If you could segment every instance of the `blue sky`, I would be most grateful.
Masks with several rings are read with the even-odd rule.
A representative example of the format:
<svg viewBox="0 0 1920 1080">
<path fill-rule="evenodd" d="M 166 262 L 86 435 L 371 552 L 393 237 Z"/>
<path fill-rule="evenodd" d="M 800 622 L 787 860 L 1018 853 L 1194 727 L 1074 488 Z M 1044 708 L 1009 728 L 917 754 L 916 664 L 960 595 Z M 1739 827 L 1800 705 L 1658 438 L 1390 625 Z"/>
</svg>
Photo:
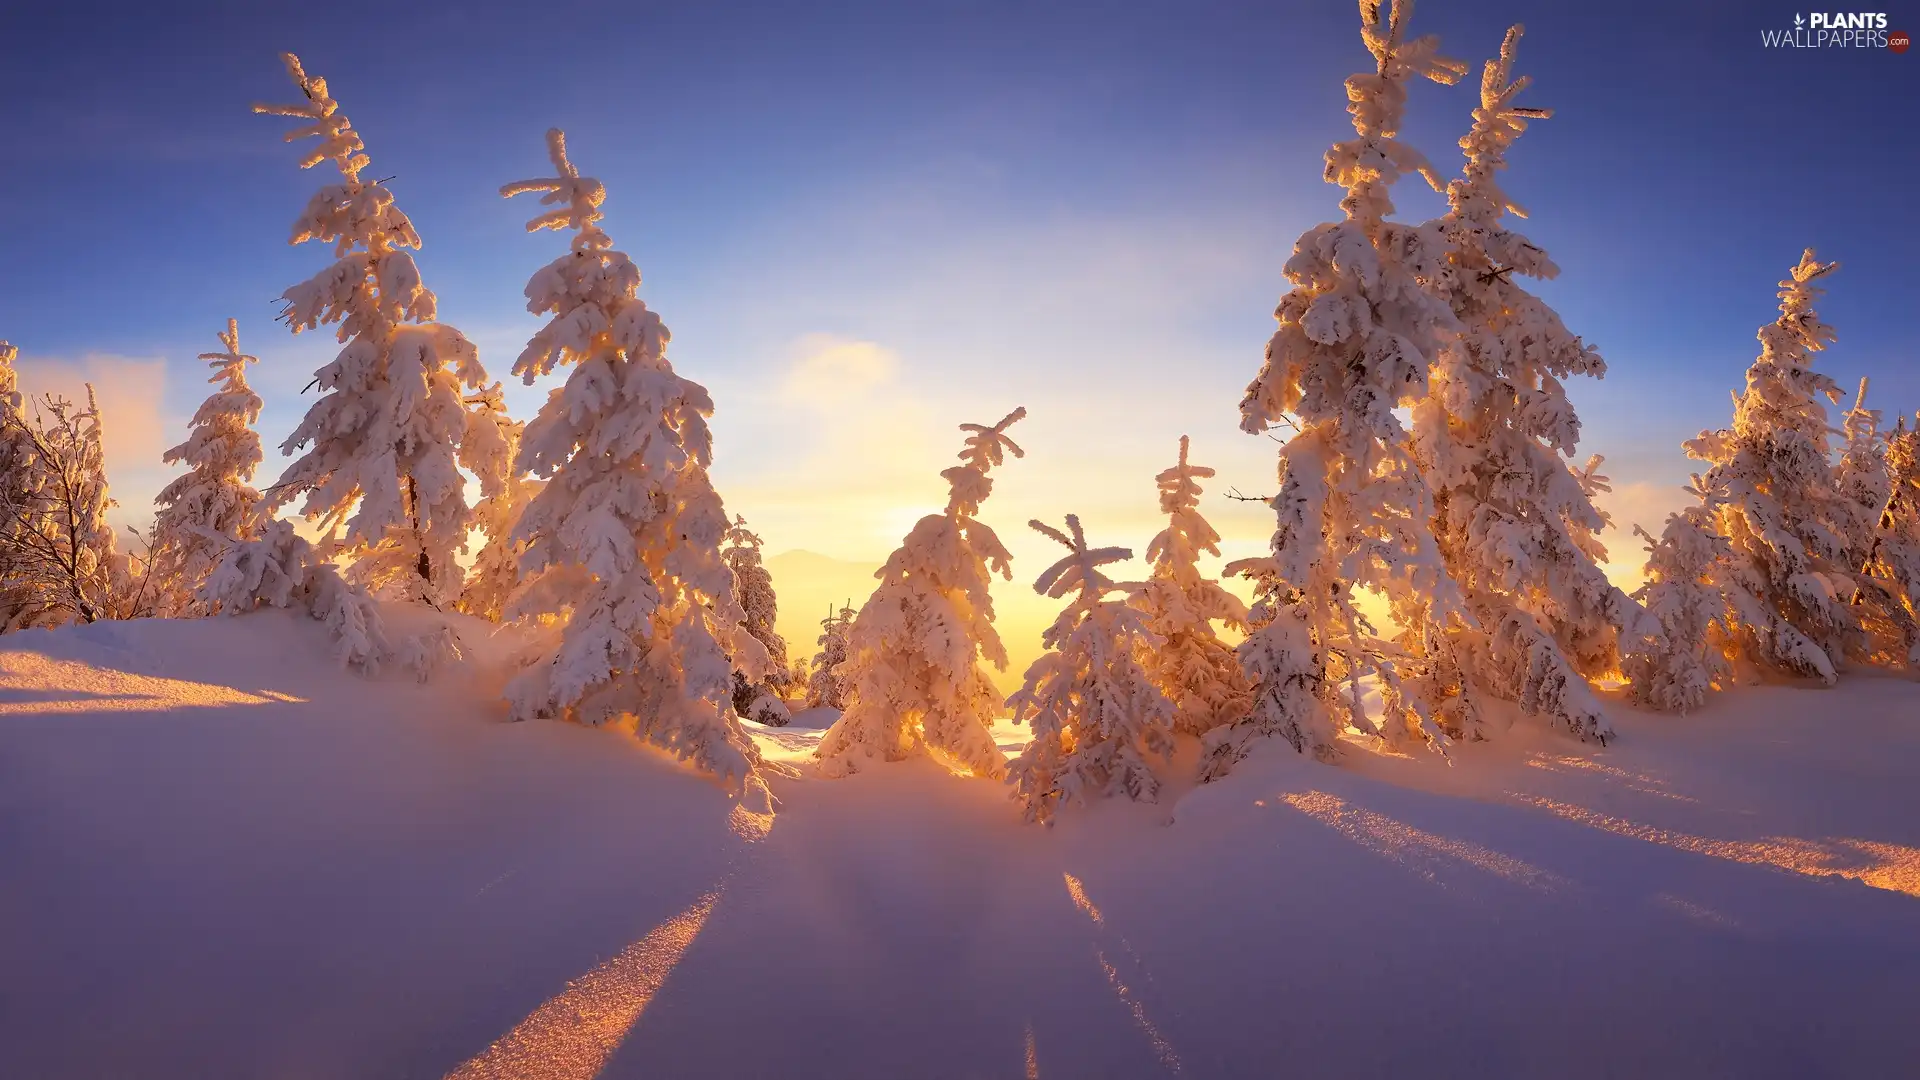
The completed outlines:
<svg viewBox="0 0 1920 1080">
<path fill-rule="evenodd" d="M 290 48 L 329 83 L 426 243 L 417 259 L 447 321 L 465 330 L 502 379 L 535 323 L 523 310 L 523 282 L 565 242 L 521 230 L 534 209 L 498 198 L 500 183 L 546 172 L 541 133 L 566 127 L 577 164 L 609 187 L 607 229 L 645 271 L 644 295 L 673 329 L 672 359 L 718 399 L 716 476 L 730 505 L 760 525 L 774 551 L 800 547 L 854 561 L 879 557 L 944 493 L 937 474 L 958 447 L 956 425 L 1027 405 L 1026 460 L 1008 465 L 987 515 L 1015 545 L 1027 581 L 1046 550 L 1020 523 L 1077 510 L 1098 542 L 1143 546 L 1155 525 L 1152 478 L 1185 432 L 1225 486 L 1269 487 L 1274 445 L 1236 431 L 1238 393 L 1257 368 L 1293 239 L 1337 211 L 1338 192 L 1319 179 L 1326 145 L 1350 135 L 1341 80 L 1367 62 L 1350 2 L 1252 4 L 776 4 L 148 5 L 146 10 L 14 5 L 0 29 L 0 135 L 12 153 L 0 177 L 0 334 L 21 347 L 30 385 L 99 381 L 116 427 L 114 484 L 130 510 L 165 479 L 157 460 L 204 392 L 195 358 L 234 315 L 269 407 L 261 426 L 272 447 L 306 407 L 298 392 L 334 347 L 326 333 L 291 337 L 271 320 L 279 291 L 324 266 L 326 250 L 285 245 L 289 224 L 324 175 L 300 171 L 282 120 L 250 115 L 249 103 L 292 95 L 276 53 Z M 1920 408 L 1912 309 L 1920 294 L 1920 246 L 1913 240 L 1920 55 L 1873 50 L 1765 50 L 1760 32 L 1792 24 L 1793 6 L 1425 1 L 1413 23 L 1477 69 L 1513 21 L 1527 23 L 1518 68 L 1536 77 L 1531 101 L 1558 111 L 1518 142 L 1505 186 L 1533 215 L 1525 229 L 1564 269 L 1539 289 L 1610 361 L 1607 380 L 1573 385 L 1589 451 L 1608 455 L 1622 519 L 1658 524 L 1690 470 L 1679 441 L 1725 420 L 1779 280 L 1805 245 L 1844 264 L 1821 311 L 1841 334 L 1824 363 L 1845 386 L 1872 374 L 1875 403 L 1891 411 Z M 1476 97 L 1472 78 L 1454 88 L 1414 86 L 1405 137 L 1449 173 Z M 1208 512 L 1242 552 L 1271 527 L 1258 507 L 1210 498 Z M 1403 184 L 1401 217 L 1437 214 L 1439 197 Z M 1638 564 L 1638 543 L 1613 537 L 1614 559 Z M 543 388 L 515 391 L 515 409 L 530 416 Z M 1891 19 L 1920 29 L 1920 6 Z M 285 462 L 270 447 L 266 483 Z"/>
</svg>

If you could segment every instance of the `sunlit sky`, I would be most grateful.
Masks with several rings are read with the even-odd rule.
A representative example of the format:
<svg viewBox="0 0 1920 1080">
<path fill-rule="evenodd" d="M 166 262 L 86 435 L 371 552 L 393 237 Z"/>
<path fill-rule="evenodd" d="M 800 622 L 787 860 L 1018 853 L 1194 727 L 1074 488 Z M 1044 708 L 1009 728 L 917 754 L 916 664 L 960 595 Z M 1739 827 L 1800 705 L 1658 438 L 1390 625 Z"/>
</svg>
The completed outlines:
<svg viewBox="0 0 1920 1080">
<path fill-rule="evenodd" d="M 334 348 L 330 334 L 287 335 L 272 298 L 326 264 L 327 250 L 286 246 L 288 226 L 326 174 L 300 171 L 282 120 L 250 115 L 251 101 L 290 99 L 277 53 L 290 48 L 329 83 L 426 243 L 417 260 L 446 320 L 464 330 L 502 379 L 536 322 L 522 309 L 524 280 L 565 242 L 522 232 L 531 200 L 500 200 L 499 184 L 546 171 L 542 132 L 564 126 L 578 166 L 607 183 L 607 229 L 644 269 L 643 295 L 673 329 L 672 361 L 717 398 L 715 482 L 778 553 L 801 550 L 870 568 L 921 514 L 939 507 L 960 424 L 1030 409 L 1013 432 L 1029 453 L 1003 470 L 984 514 L 1015 550 L 1016 653 L 1048 607 L 1017 596 L 1052 556 L 1024 521 L 1080 513 L 1094 541 L 1142 548 L 1159 525 L 1152 478 L 1190 433 L 1196 459 L 1221 470 L 1214 490 L 1271 488 L 1276 445 L 1238 432 L 1236 402 L 1259 361 L 1293 239 L 1339 210 L 1320 168 L 1327 144 L 1350 135 L 1341 80 L 1367 63 L 1352 3 L 499 5 L 147 5 L 145 11 L 44 5 L 0 17 L 0 332 L 20 347 L 29 390 L 69 390 L 94 379 L 109 415 L 112 481 L 131 521 L 170 474 L 158 461 L 206 390 L 195 358 L 234 315 L 266 401 L 267 483 L 285 462 L 272 449 L 307 406 L 299 391 Z M 1761 31 L 1791 25 L 1791 5 L 1571 4 L 1424 0 L 1414 26 L 1478 68 L 1513 21 L 1527 23 L 1519 67 L 1536 78 L 1530 101 L 1557 111 L 1518 142 L 1505 183 L 1564 274 L 1537 288 L 1610 362 L 1607 379 L 1573 384 L 1589 451 L 1607 455 L 1620 521 L 1658 525 L 1691 470 L 1679 442 L 1725 419 L 1779 280 L 1806 245 L 1843 264 L 1821 309 L 1841 338 L 1821 362 L 1847 387 L 1871 374 L 1874 403 L 1891 411 L 1920 407 L 1913 311 L 1920 275 L 1912 229 L 1920 154 L 1908 129 L 1920 91 L 1920 54 L 1763 49 Z M 1404 137 L 1449 172 L 1476 99 L 1473 83 L 1413 87 Z M 1209 495 L 1206 509 L 1236 555 L 1255 552 L 1271 528 L 1265 508 Z M 1440 197 L 1409 183 L 1395 194 L 1403 219 L 1437 215 Z M 1615 534 L 1611 553 L 1624 572 L 1641 562 L 1638 541 Z M 510 403 L 529 416 L 546 391 L 512 384 Z M 779 581 L 812 607 L 819 588 Z"/>
</svg>

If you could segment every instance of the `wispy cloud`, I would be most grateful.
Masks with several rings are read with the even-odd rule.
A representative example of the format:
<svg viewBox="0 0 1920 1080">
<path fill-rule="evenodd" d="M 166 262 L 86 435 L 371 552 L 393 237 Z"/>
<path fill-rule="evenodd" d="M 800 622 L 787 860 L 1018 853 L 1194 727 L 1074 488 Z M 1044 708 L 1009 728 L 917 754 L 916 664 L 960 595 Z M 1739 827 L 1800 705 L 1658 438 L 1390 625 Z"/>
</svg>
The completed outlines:
<svg viewBox="0 0 1920 1080">
<path fill-rule="evenodd" d="M 789 398 L 820 408 L 864 404 L 862 400 L 893 380 L 899 367 L 899 358 L 893 351 L 874 342 L 847 340 L 824 334 L 813 334 L 802 339 L 797 347 L 798 358 L 788 370 L 784 385 Z"/>
<path fill-rule="evenodd" d="M 938 476 L 947 454 L 929 403 L 896 380 L 899 356 L 882 343 L 809 333 L 791 343 L 786 370 L 773 379 L 747 380 L 730 386 L 733 399 L 718 420 L 715 479 L 732 512 L 745 514 L 774 550 L 804 548 L 839 557 L 867 558 L 885 554 L 920 515 L 939 509 L 945 494 Z"/>
</svg>

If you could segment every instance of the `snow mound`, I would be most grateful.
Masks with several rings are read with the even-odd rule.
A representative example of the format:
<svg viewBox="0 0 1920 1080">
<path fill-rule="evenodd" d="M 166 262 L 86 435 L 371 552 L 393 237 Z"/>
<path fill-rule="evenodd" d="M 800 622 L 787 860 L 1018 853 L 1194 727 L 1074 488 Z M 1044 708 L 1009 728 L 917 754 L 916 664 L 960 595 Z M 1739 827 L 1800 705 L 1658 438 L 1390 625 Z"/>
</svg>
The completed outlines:
<svg viewBox="0 0 1920 1080">
<path fill-rule="evenodd" d="M 824 730 L 840 717 L 840 711 L 827 707 L 812 707 L 798 710 L 794 713 L 788 727 Z"/>
</svg>

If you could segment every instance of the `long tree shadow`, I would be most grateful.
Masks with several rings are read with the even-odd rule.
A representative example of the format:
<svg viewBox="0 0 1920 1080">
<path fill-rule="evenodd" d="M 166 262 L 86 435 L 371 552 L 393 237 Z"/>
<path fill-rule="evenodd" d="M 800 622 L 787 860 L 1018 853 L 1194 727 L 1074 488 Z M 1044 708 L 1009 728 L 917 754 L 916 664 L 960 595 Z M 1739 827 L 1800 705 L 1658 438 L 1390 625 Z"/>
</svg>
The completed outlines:
<svg viewBox="0 0 1920 1080">
<path fill-rule="evenodd" d="M 1123 1006 L 1165 1073 L 1176 1077 L 1186 1075 L 1180 1056 L 1162 1027 L 1156 1023 L 1147 1001 L 1148 997 L 1159 997 L 1149 967 L 1129 940 L 1112 927 L 1088 895 L 1082 882 L 1071 874 L 1063 873 L 1064 884 L 1072 905 L 1091 922 L 1093 958 L 1118 1002 Z M 1034 1063 L 1032 1031 L 1028 1028 L 1029 1071 Z"/>
<path fill-rule="evenodd" d="M 600 965 L 570 981 L 560 993 L 546 1000 L 487 1049 L 445 1075 L 447 1080 L 593 1080 L 601 1074 L 699 935 L 733 879 L 751 867 L 758 845 L 767 839 L 775 827 L 774 801 L 764 782 L 756 779 L 728 814 L 729 829 L 747 847 L 708 892 Z"/>
<path fill-rule="evenodd" d="M 1289 760 L 1199 790 L 1162 843 L 1148 835 L 1125 859 L 1099 855 L 1080 878 L 1089 897 L 1106 896 L 1146 937 L 1138 942 L 1178 1012 L 1155 1025 L 1173 1033 L 1192 1072 L 1384 1075 L 1422 1067 L 1450 1075 L 1521 1075 L 1643 1075 L 1651 1061 L 1670 1074 L 1885 1073 L 1920 1048 L 1911 1029 L 1896 1022 L 1898 986 L 1920 977 L 1920 927 L 1903 872 L 1905 852 L 1805 840 L 1776 845 L 1655 829 L 1626 816 L 1655 809 L 1714 821 L 1714 810 L 1667 798 L 1654 776 L 1616 800 L 1608 819 L 1501 797 L 1499 789 L 1447 793 L 1395 785 L 1342 769 Z M 1783 994 L 1814 999 L 1796 1021 L 1746 1035 L 1739 1019 Z M 1251 998 L 1276 1003 L 1270 1038 L 1229 1019 Z M 1722 825 L 1764 828 L 1735 814 Z"/>
<path fill-rule="evenodd" d="M 1125 1002 L 1115 996 L 1088 937 L 1093 926 L 1064 889 L 1060 852 L 1047 833 L 1022 826 L 999 784 L 950 776 L 930 762 L 912 762 L 843 780 L 799 781 L 781 791 L 788 802 L 767 844 L 752 855 L 751 872 L 739 875 L 602 1077 L 819 1075 L 854 1080 L 918 1076 L 1163 1075 L 1147 1043 L 1136 1040 Z M 1101 941 L 1112 966 L 1131 992 L 1135 975 L 1118 943 Z M 731 1036 L 749 1016 L 752 1038 Z"/>
<path fill-rule="evenodd" d="M 1470 841 L 1449 838 L 1357 806 L 1324 791 L 1288 792 L 1277 797 L 1277 802 L 1299 812 L 1328 827 L 1358 845 L 1407 868 L 1411 872 L 1444 887 L 1444 871 L 1451 866 L 1464 866 L 1544 894 L 1575 887 L 1569 879 L 1510 855 L 1506 855 Z"/>
<path fill-rule="evenodd" d="M 447 1074 L 447 1080 L 593 1080 L 606 1065 L 705 924 L 722 893 L 718 890 L 708 893 L 597 968 L 569 983 L 483 1052 Z"/>
<path fill-rule="evenodd" d="M 49 671 L 61 679 L 30 690 L 73 706 L 57 713 L 25 701 L 0 722 L 0 946 L 13 992 L 0 989 L 0 1072 L 24 1076 L 442 1075 L 509 1033 L 570 980 L 618 958 L 586 986 L 644 998 L 650 965 L 696 929 L 743 828 L 737 805 L 712 785 L 619 736 L 556 724 L 493 725 L 459 687 L 414 689 L 338 676 L 306 703 L 199 682 L 136 698 L 121 685 L 73 685 L 99 673 L 76 661 Z M 181 699 L 203 703 L 223 692 L 222 708 L 181 708 Z"/>
<path fill-rule="evenodd" d="M 1752 839 L 1714 838 L 1649 825 L 1545 797 L 1521 793 L 1508 793 L 1512 801 L 1598 830 L 1660 846 L 1735 863 L 1764 867 L 1807 876 L 1851 879 L 1878 889 L 1920 899 L 1920 848 L 1862 838 L 1770 836 Z"/>
</svg>

